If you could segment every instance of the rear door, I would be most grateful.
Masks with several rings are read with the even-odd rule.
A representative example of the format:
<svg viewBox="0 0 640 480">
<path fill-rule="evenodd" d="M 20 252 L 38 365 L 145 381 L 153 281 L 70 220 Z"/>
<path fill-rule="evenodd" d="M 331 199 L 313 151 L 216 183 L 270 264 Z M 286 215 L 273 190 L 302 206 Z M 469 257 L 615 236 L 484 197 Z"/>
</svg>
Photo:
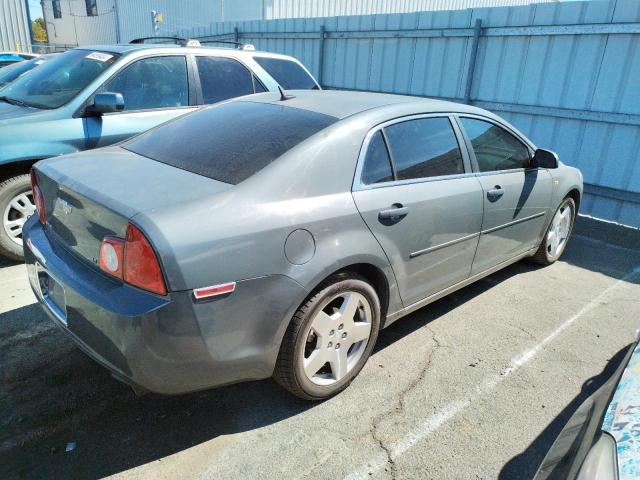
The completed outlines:
<svg viewBox="0 0 640 480">
<path fill-rule="evenodd" d="M 364 220 L 383 248 L 394 270 L 403 302 L 407 306 L 469 277 L 482 220 L 482 190 L 477 178 L 473 175 L 466 149 L 460 147 L 461 135 L 448 115 L 424 115 L 398 119 L 383 125 L 369 133 L 359 160 L 353 194 L 355 202 Z"/>
<path fill-rule="evenodd" d="M 221 101 L 242 96 L 267 91 L 264 87 L 248 68 L 237 60 L 230 58 L 215 56 L 204 56 L 197 55 L 194 60 L 199 84 L 197 103 L 202 104 L 212 104 Z"/>
<path fill-rule="evenodd" d="M 185 55 L 156 56 L 136 60 L 124 67 L 112 77 L 100 88 L 98 92 L 113 92 L 122 94 L 125 102 L 125 111 L 95 116 L 90 116 L 82 119 L 86 142 L 86 148 L 96 148 L 119 142 L 181 115 L 191 112 L 195 109 L 195 98 L 191 99 L 188 64 Z"/>
<path fill-rule="evenodd" d="M 476 274 L 510 259 L 536 246 L 540 238 L 547 212 L 550 206 L 552 191 L 552 177 L 546 169 L 532 169 L 528 167 L 533 152 L 522 140 L 504 126 L 483 117 L 458 116 L 471 151 L 473 163 L 483 190 L 484 216 L 478 248 L 473 265 L 472 274 Z"/>
</svg>

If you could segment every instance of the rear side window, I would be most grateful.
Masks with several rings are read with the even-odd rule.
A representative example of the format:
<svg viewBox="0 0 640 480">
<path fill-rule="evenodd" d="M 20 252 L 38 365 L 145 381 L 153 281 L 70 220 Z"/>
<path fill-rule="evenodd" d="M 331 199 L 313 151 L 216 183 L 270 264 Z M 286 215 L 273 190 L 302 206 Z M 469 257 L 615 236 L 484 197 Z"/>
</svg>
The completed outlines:
<svg viewBox="0 0 640 480">
<path fill-rule="evenodd" d="M 168 108 L 185 106 L 189 105 L 186 58 L 183 56 L 161 56 L 141 59 L 127 66 L 104 85 L 101 91 L 122 93 L 125 103 L 125 110 L 136 110 L 160 108 Z"/>
<path fill-rule="evenodd" d="M 205 56 L 198 56 L 196 59 L 202 90 L 203 98 L 205 104 L 211 104 L 224 100 L 254 93 L 254 80 L 250 71 L 237 61 L 232 59 L 219 57 Z"/>
<path fill-rule="evenodd" d="M 163 163 L 230 184 L 239 184 L 306 139 L 337 121 L 337 118 L 305 110 L 278 105 L 244 101 L 237 101 L 203 109 L 160 126 L 123 144 L 123 148 Z"/>
<path fill-rule="evenodd" d="M 462 117 L 461 121 L 466 132 L 471 141 L 480 172 L 486 172 L 524 168 L 528 165 L 530 154 L 528 148 L 511 134 L 502 128 L 492 123 L 476 119 Z"/>
<path fill-rule="evenodd" d="M 312 77 L 297 63 L 293 61 L 283 59 L 266 57 L 254 57 L 255 61 L 272 77 L 285 89 L 318 89 L 317 85 Z"/>
<path fill-rule="evenodd" d="M 388 151 L 381 131 L 377 131 L 372 137 L 367 150 L 361 177 L 361 182 L 365 185 L 393 181 L 393 175 Z"/>
<path fill-rule="evenodd" d="M 414 179 L 464 173 L 462 156 L 452 127 L 448 118 L 441 118 L 425 118 L 405 121 L 385 127 L 385 131 L 394 162 L 398 180 Z"/>
</svg>

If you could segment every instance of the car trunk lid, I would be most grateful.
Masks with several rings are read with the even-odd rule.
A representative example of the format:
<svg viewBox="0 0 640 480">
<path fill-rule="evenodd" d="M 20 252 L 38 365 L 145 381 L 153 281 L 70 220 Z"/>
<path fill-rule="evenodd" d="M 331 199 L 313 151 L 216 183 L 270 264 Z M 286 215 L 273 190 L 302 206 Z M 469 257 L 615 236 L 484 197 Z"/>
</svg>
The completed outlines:
<svg viewBox="0 0 640 480">
<path fill-rule="evenodd" d="M 139 213 L 153 211 L 184 204 L 186 209 L 190 203 L 216 194 L 233 186 L 209 179 L 147 158 L 117 147 L 111 147 L 86 154 L 74 155 L 46 160 L 37 164 L 38 181 L 45 200 L 47 220 L 51 228 L 63 243 L 82 257 L 97 264 L 100 244 L 105 236 L 112 235 L 124 238 L 129 219 Z"/>
</svg>

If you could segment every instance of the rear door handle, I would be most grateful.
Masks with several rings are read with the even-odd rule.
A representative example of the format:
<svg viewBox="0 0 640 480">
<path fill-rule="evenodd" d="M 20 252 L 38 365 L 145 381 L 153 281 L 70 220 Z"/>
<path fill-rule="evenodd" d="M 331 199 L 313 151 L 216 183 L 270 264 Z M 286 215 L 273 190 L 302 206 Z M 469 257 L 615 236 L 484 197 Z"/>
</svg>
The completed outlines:
<svg viewBox="0 0 640 480">
<path fill-rule="evenodd" d="M 380 211 L 378 214 L 379 219 L 398 219 L 405 216 L 409 214 L 409 208 L 402 206 L 402 204 L 397 203 L 392 205 L 392 208 Z"/>
<path fill-rule="evenodd" d="M 504 192 L 504 190 L 498 185 L 497 184 L 494 188 L 487 191 L 487 199 L 490 201 L 496 201 L 503 196 Z"/>
</svg>

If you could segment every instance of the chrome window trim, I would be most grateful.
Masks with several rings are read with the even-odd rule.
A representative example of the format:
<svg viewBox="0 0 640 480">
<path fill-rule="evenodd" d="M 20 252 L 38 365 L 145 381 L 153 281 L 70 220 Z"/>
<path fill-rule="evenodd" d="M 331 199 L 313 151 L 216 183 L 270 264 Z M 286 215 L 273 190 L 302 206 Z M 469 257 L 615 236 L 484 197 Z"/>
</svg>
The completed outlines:
<svg viewBox="0 0 640 480">
<path fill-rule="evenodd" d="M 379 124 L 370 129 L 365 136 L 359 153 L 352 186 L 352 191 L 358 191 L 419 183 L 423 183 L 470 177 L 475 175 L 471 166 L 471 159 L 469 155 L 468 149 L 454 116 L 451 112 L 433 112 L 435 113 L 417 114 L 413 114 L 392 119 Z M 423 118 L 446 118 L 448 119 L 462 158 L 465 173 L 401 180 L 395 180 L 372 184 L 364 184 L 361 180 L 365 159 L 372 137 L 379 131 L 381 131 L 386 144 L 392 170 L 395 174 L 395 165 L 393 161 L 392 153 L 387 141 L 383 128 L 395 124 Z"/>
</svg>

